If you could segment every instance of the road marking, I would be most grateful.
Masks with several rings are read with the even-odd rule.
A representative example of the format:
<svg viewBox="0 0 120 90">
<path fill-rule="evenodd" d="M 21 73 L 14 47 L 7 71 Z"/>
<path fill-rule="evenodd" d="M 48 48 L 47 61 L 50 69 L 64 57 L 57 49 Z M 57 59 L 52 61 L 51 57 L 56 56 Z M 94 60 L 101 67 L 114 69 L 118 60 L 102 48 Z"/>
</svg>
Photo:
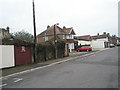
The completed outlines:
<svg viewBox="0 0 120 90">
<path fill-rule="evenodd" d="M 14 82 L 18 82 L 24 79 L 21 78 L 13 78 L 16 79 Z"/>
<path fill-rule="evenodd" d="M 7 85 L 8 84 L 2 84 L 4 85 L 0 85 L 0 87 L 3 87 Z"/>
</svg>

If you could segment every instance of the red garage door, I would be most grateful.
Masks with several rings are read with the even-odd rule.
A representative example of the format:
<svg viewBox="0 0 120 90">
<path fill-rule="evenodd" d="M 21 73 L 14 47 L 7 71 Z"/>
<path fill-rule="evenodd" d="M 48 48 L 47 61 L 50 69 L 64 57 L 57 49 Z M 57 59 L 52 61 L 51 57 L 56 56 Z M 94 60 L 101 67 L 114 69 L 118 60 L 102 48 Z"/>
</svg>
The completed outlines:
<svg viewBox="0 0 120 90">
<path fill-rule="evenodd" d="M 32 56 L 31 51 L 31 47 L 27 47 L 21 46 L 17 47 L 19 46 L 15 46 L 15 65 L 21 65 L 25 64 L 32 63 Z"/>
</svg>

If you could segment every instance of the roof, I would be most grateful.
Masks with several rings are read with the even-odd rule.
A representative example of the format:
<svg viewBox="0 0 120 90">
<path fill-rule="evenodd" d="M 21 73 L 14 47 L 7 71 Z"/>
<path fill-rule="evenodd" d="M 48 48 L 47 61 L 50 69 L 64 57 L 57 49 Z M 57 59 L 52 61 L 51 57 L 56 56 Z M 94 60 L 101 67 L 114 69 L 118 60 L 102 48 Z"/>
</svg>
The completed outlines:
<svg viewBox="0 0 120 90">
<path fill-rule="evenodd" d="M 93 38 L 89 35 L 85 35 L 83 36 L 76 36 L 76 39 L 81 40 L 91 40 Z"/>
<path fill-rule="evenodd" d="M 33 43 L 22 40 L 14 36 L 9 34 L 10 35 L 2 38 L 0 38 L 0 41 L 2 41 L 2 44 L 5 45 L 24 45 L 29 46 L 33 45 Z"/>
<path fill-rule="evenodd" d="M 92 36 L 92 39 L 99 39 L 108 37 L 108 35 L 95 35 L 97 36 Z"/>
<path fill-rule="evenodd" d="M 63 31 L 67 34 L 71 34 L 75 35 L 75 33 L 72 27 L 70 28 L 63 28 Z"/>
<path fill-rule="evenodd" d="M 117 37 L 118 40 L 120 40 L 120 37 Z"/>
<path fill-rule="evenodd" d="M 71 28 L 65 28 L 63 29 L 58 26 L 55 26 L 55 30 L 56 34 L 71 34 L 75 35 L 75 33 L 73 29 Z M 38 35 L 37 34 L 38 37 L 48 35 L 46 36 L 53 35 L 54 35 L 54 25 L 50 27 L 49 27 Z"/>
<path fill-rule="evenodd" d="M 9 34 L 9 30 L 8 30 L 4 28 L 0 28 L 0 33 L 3 32 L 8 32 Z"/>
</svg>

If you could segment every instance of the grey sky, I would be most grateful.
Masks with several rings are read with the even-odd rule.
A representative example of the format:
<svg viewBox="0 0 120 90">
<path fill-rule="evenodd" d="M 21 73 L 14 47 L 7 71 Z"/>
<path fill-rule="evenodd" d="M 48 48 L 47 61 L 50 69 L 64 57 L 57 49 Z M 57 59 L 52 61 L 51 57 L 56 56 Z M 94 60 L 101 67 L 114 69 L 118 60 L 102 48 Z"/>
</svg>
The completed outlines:
<svg viewBox="0 0 120 90">
<path fill-rule="evenodd" d="M 44 30 L 46 29 L 47 25 L 52 25 L 56 23 L 59 23 L 59 26 L 62 27 L 64 26 L 69 27 L 73 27 L 77 35 L 86 35 L 91 34 L 89 35 L 94 35 L 98 33 L 102 34 L 104 31 L 108 32 L 112 34 L 118 34 L 118 1 L 120 0 L 35 0 L 36 17 L 36 21 L 37 33 L 38 34 Z M 0 0 L 0 11 L 2 12 L 0 15 L 0 27 L 2 27 L 4 28 L 8 26 L 11 28 L 11 32 L 19 31 L 23 29 L 33 34 L 33 30 L 32 11 L 32 0 Z"/>
</svg>

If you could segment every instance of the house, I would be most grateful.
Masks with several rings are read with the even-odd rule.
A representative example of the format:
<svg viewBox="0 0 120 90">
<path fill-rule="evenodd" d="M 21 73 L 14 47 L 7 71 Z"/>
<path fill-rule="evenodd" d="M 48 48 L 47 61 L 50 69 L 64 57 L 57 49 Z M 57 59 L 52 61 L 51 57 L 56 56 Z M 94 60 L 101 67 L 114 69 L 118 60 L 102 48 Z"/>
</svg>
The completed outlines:
<svg viewBox="0 0 120 90">
<path fill-rule="evenodd" d="M 117 45 L 119 45 L 120 47 L 120 37 L 117 37 Z"/>
<path fill-rule="evenodd" d="M 92 35 L 92 40 L 91 45 L 92 43 L 92 48 L 108 48 L 110 44 L 109 40 L 110 38 L 110 34 L 108 32 L 106 35 L 106 31 L 105 33 L 104 31 L 102 35 L 99 35 L 99 32 L 97 35 L 93 36 Z"/>
<path fill-rule="evenodd" d="M 87 45 L 91 46 L 91 42 L 92 38 L 90 35 L 84 35 L 82 36 L 75 36 L 75 38 L 78 42 L 78 46 L 83 45 Z"/>
<path fill-rule="evenodd" d="M 92 47 L 95 48 L 108 48 L 110 45 L 111 44 L 117 45 L 117 37 L 114 35 L 111 36 L 109 33 L 103 32 L 102 36 L 101 34 L 100 36 L 99 33 L 97 35 L 93 36 L 92 37 L 92 41 L 91 44 L 92 42 Z"/>
<path fill-rule="evenodd" d="M 104 31 L 102 35 L 99 35 L 99 32 L 97 35 L 93 36 L 92 37 L 92 41 L 91 42 L 92 48 L 108 48 L 110 43 L 109 40 L 110 36 L 108 32 L 106 35 L 106 31 L 105 33 Z"/>
<path fill-rule="evenodd" d="M 47 26 L 47 29 L 43 31 L 43 32 L 38 35 L 37 36 L 37 41 L 38 43 L 47 41 L 55 38 L 58 39 L 65 40 L 66 44 L 68 45 L 69 51 L 70 52 L 72 52 L 74 49 L 74 37 L 75 33 L 72 27 L 70 28 L 66 28 L 65 26 L 62 28 L 61 28 L 58 26 L 56 24 L 54 28 L 54 24 L 53 26 Z M 55 36 L 57 37 L 54 37 Z"/>
<path fill-rule="evenodd" d="M 113 35 L 108 38 L 110 44 L 114 44 L 116 47 L 117 43 L 117 39 L 116 35 Z"/>
</svg>

